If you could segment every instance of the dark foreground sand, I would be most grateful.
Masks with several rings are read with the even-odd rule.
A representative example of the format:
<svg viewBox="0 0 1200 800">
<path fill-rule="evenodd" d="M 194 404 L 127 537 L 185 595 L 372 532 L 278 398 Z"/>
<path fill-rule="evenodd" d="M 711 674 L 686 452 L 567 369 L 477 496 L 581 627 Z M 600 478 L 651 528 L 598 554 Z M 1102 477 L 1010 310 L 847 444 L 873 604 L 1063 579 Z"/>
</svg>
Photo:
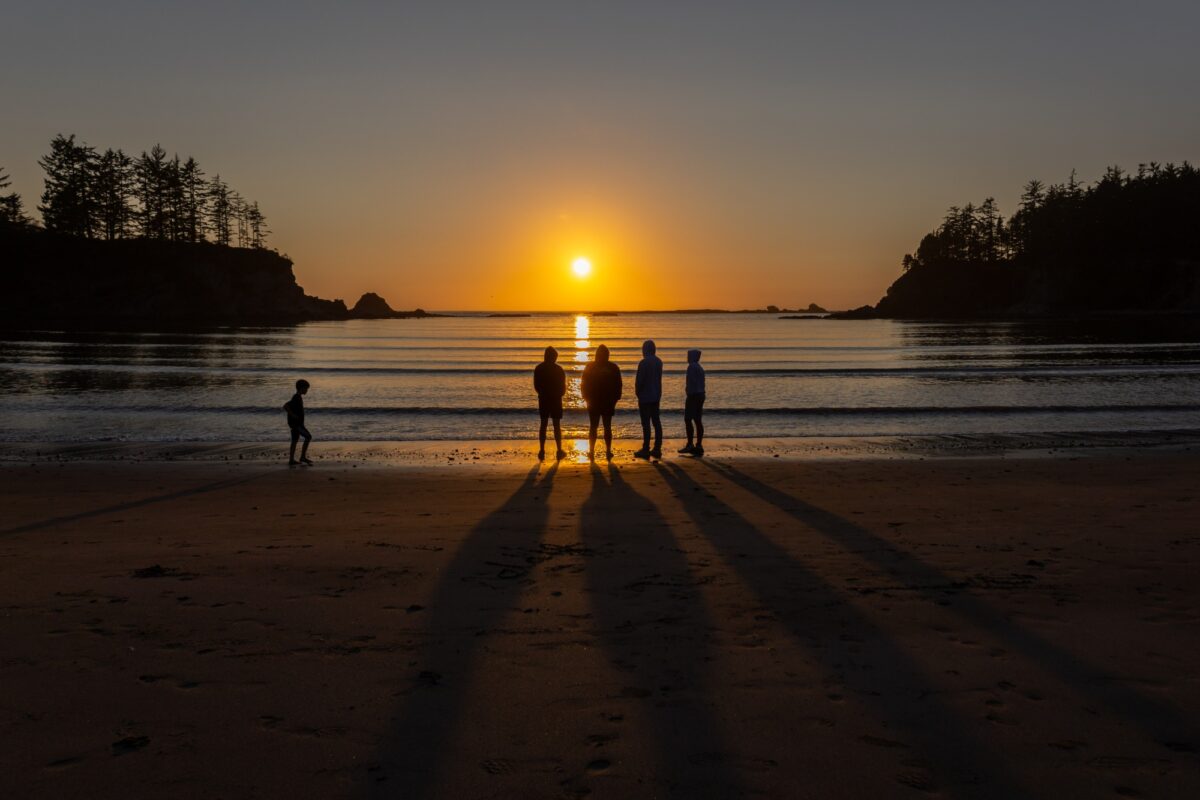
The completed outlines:
<svg viewBox="0 0 1200 800">
<path fill-rule="evenodd" d="M 324 464 L 303 471 L 249 463 L 6 464 L 0 468 L 0 797 L 679 797 L 1200 797 L 1200 455 L 1135 452 L 1086 458 L 798 461 L 730 458 L 605 466 L 372 467 Z"/>
</svg>

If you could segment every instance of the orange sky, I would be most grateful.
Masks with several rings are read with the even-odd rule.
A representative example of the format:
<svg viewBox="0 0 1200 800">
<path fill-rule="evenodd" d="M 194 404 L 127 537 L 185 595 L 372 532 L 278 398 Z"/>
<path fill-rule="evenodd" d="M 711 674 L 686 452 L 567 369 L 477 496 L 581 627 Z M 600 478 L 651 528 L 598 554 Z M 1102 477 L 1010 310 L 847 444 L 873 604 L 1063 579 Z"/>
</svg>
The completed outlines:
<svg viewBox="0 0 1200 800">
<path fill-rule="evenodd" d="M 799 306 L 851 307 L 877 301 L 925 232 L 937 225 L 947 207 L 994 197 L 1010 213 L 1025 180 L 1096 179 L 1107 165 L 1200 158 L 1200 48 L 1194 47 L 1200 4 L 1153 0 L 1125 3 L 906 4 L 893 2 L 579 3 L 542 2 L 300 5 L 269 0 L 253 4 L 60 1 L 6 7 L 0 69 L 5 79 L 0 161 L 31 208 L 43 188 L 37 160 L 57 132 L 137 153 L 157 142 L 217 173 L 266 212 L 274 246 L 290 255 L 307 292 L 354 301 L 364 291 L 378 291 L 396 308 L 538 310 Z M 580 282 L 568 270 L 578 254 L 594 260 L 594 276 Z"/>
</svg>

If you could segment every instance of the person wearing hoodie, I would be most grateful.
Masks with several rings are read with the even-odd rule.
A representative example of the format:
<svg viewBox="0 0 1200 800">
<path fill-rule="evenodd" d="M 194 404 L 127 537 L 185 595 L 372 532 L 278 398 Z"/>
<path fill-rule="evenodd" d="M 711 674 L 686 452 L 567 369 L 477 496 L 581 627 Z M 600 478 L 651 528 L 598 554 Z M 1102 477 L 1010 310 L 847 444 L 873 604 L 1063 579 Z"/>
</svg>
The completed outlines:
<svg viewBox="0 0 1200 800">
<path fill-rule="evenodd" d="M 661 458 L 662 430 L 660 415 L 660 406 L 662 391 L 663 362 L 656 354 L 656 344 L 651 340 L 646 340 L 642 347 L 643 357 L 638 366 L 635 381 L 635 389 L 641 421 L 643 436 L 642 448 L 634 454 L 634 458 Z M 650 447 L 650 429 L 653 423 L 655 437 L 653 450 Z"/>
<path fill-rule="evenodd" d="M 538 461 L 545 460 L 545 446 L 548 420 L 553 420 L 554 434 L 556 446 L 556 459 L 561 460 L 566 454 L 562 447 L 561 421 L 563 413 L 562 399 L 566 391 L 566 380 L 563 368 L 557 364 L 558 352 L 553 346 L 547 346 L 544 352 L 544 360 L 534 368 L 533 384 L 537 394 L 540 419 Z"/>
<path fill-rule="evenodd" d="M 702 421 L 702 411 L 705 399 L 705 369 L 700 365 L 701 349 L 689 349 L 687 353 L 688 363 L 685 382 L 685 411 L 684 415 L 687 443 L 678 453 L 702 456 L 704 451 L 702 444 L 704 429 Z"/>
<path fill-rule="evenodd" d="M 615 408 L 622 395 L 622 379 L 619 367 L 610 361 L 610 354 L 606 345 L 601 344 L 596 349 L 593 361 L 585 367 L 581 380 L 581 394 L 586 404 L 589 416 L 589 458 L 594 460 L 597 435 L 599 423 L 603 420 L 606 457 L 612 459 L 612 440 L 611 423 Z"/>
</svg>

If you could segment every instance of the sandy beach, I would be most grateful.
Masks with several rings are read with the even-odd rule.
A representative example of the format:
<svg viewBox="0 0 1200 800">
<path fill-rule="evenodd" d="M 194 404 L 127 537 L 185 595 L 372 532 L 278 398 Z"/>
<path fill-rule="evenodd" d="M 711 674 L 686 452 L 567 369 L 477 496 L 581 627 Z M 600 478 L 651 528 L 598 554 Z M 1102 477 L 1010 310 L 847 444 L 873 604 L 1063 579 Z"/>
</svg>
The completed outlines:
<svg viewBox="0 0 1200 800">
<path fill-rule="evenodd" d="M 780 459 L 723 452 L 702 461 L 537 464 L 520 458 L 392 463 L 327 459 L 311 469 L 288 469 L 253 458 L 105 461 L 39 457 L 0 465 L 0 795 L 7 797 L 514 797 L 1200 797 L 1200 504 L 1197 454 L 1127 448 L 1079 457 Z"/>
</svg>

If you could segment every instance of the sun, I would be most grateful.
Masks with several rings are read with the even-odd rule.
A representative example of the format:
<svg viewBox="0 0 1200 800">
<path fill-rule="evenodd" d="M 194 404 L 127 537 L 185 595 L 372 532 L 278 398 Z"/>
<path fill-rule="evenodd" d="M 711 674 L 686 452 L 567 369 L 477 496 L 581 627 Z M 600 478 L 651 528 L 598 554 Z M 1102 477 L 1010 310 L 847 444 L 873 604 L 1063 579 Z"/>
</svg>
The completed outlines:
<svg viewBox="0 0 1200 800">
<path fill-rule="evenodd" d="M 578 257 L 573 262 L 571 267 L 576 276 L 583 278 L 588 276 L 592 270 L 592 265 L 589 259 L 582 257 Z"/>
</svg>

